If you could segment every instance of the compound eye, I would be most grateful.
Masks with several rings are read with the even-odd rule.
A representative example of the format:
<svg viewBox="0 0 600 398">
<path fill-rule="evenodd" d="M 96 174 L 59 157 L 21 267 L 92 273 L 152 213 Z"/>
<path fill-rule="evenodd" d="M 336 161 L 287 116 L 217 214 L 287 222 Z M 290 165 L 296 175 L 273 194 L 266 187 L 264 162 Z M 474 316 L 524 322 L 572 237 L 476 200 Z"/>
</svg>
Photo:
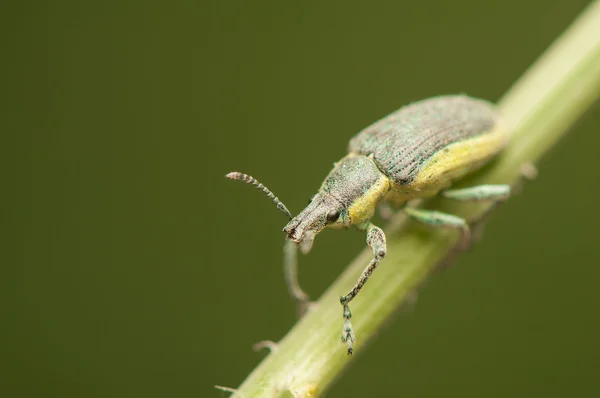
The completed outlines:
<svg viewBox="0 0 600 398">
<path fill-rule="evenodd" d="M 327 214 L 327 221 L 330 223 L 337 221 L 340 215 L 340 212 L 338 211 L 332 211 Z"/>
</svg>

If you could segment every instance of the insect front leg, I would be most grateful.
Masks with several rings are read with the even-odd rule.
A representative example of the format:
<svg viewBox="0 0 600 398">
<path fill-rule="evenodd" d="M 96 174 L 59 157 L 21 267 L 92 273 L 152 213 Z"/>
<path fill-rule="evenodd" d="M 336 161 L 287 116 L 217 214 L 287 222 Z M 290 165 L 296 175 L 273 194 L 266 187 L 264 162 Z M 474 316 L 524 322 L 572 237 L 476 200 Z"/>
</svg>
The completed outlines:
<svg viewBox="0 0 600 398">
<path fill-rule="evenodd" d="M 341 340 L 348 345 L 347 351 L 350 356 L 353 352 L 353 344 L 356 340 L 350 320 L 351 316 L 351 312 L 349 308 L 349 304 L 360 291 L 386 254 L 386 238 L 384 232 L 378 227 L 370 223 L 366 226 L 367 234 L 367 243 L 373 252 L 373 258 L 364 270 L 356 283 L 353 287 L 346 295 L 341 297 L 340 301 L 343 306 L 343 316 L 345 320 Z"/>
<path fill-rule="evenodd" d="M 286 240 L 284 247 L 284 278 L 290 295 L 294 300 L 296 304 L 298 318 L 301 317 L 309 308 L 311 303 L 310 302 L 308 294 L 301 289 L 298 282 L 297 259 L 298 244 L 290 240 Z"/>
</svg>

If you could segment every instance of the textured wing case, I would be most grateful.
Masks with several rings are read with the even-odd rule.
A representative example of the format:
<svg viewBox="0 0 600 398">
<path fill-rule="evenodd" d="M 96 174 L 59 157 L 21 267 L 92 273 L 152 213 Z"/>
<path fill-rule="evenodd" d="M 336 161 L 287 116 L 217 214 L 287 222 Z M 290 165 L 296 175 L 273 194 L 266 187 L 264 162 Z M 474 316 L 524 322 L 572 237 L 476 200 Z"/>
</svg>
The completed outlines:
<svg viewBox="0 0 600 398">
<path fill-rule="evenodd" d="M 358 133 L 349 143 L 349 152 L 359 153 L 365 155 L 373 154 L 374 160 L 378 167 L 397 184 L 408 185 L 414 180 L 420 169 L 432 156 L 451 144 L 481 135 L 493 129 L 499 117 L 494 105 L 486 101 L 463 96 L 440 96 L 416 102 L 401 108 Z"/>
</svg>

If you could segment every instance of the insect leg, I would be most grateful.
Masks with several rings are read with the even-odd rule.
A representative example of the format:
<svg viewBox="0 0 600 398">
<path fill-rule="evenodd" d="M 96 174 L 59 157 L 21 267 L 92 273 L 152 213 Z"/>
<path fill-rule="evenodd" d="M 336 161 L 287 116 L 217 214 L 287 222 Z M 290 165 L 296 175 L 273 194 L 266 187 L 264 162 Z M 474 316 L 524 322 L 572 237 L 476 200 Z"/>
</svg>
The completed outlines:
<svg viewBox="0 0 600 398">
<path fill-rule="evenodd" d="M 511 188 L 509 185 L 481 185 L 462 189 L 448 190 L 442 192 L 441 195 L 446 198 L 459 201 L 470 201 L 474 202 L 485 201 L 490 201 L 497 202 L 506 200 L 510 196 Z"/>
<path fill-rule="evenodd" d="M 461 241 L 461 247 L 467 247 L 470 242 L 470 231 L 469 226 L 466 220 L 457 216 L 441 212 L 410 207 L 405 207 L 405 212 L 412 218 L 420 222 L 436 227 L 455 229 L 460 230 L 462 234 Z"/>
<path fill-rule="evenodd" d="M 298 244 L 297 244 L 290 240 L 286 240 L 284 247 L 284 276 L 289 293 L 296 303 L 298 317 L 302 316 L 310 306 L 309 296 L 300 288 L 298 280 L 297 263 L 297 256 Z"/>
<path fill-rule="evenodd" d="M 459 201 L 474 202 L 491 201 L 493 203 L 485 213 L 475 219 L 469 220 L 471 226 L 472 236 L 470 242 L 466 242 L 464 247 L 480 240 L 483 233 L 484 224 L 489 215 L 502 203 L 510 197 L 515 187 L 513 186 L 501 184 L 502 185 L 482 185 L 461 189 L 443 191 L 441 195 L 446 198 Z M 517 187 L 521 184 L 518 182 Z"/>
<path fill-rule="evenodd" d="M 366 226 L 367 232 L 367 243 L 373 252 L 373 258 L 364 270 L 356 283 L 348 293 L 340 298 L 340 302 L 343 306 L 343 316 L 345 320 L 342 336 L 342 342 L 347 343 L 348 349 L 347 351 L 350 356 L 353 352 L 353 345 L 355 338 L 352 326 L 350 320 L 351 316 L 351 312 L 349 308 L 349 304 L 360 291 L 386 254 L 386 238 L 384 232 L 378 227 L 370 223 Z"/>
</svg>

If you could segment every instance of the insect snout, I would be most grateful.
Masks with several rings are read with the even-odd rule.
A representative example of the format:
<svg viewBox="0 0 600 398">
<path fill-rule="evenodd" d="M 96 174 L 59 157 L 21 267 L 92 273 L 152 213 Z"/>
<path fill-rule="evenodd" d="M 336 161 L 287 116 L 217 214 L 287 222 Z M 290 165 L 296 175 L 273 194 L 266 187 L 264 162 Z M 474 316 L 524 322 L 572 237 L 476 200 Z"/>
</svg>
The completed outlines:
<svg viewBox="0 0 600 398">
<path fill-rule="evenodd" d="M 307 224 L 309 223 L 294 219 L 284 228 L 284 231 L 287 235 L 288 240 L 298 244 L 300 250 L 303 254 L 307 254 L 311 250 L 316 233 L 313 229 L 307 228 Z"/>
<path fill-rule="evenodd" d="M 301 243 L 304 237 L 304 233 L 307 226 L 299 219 L 295 218 L 285 226 L 283 230 L 286 234 L 288 239 L 297 243 Z"/>
</svg>

